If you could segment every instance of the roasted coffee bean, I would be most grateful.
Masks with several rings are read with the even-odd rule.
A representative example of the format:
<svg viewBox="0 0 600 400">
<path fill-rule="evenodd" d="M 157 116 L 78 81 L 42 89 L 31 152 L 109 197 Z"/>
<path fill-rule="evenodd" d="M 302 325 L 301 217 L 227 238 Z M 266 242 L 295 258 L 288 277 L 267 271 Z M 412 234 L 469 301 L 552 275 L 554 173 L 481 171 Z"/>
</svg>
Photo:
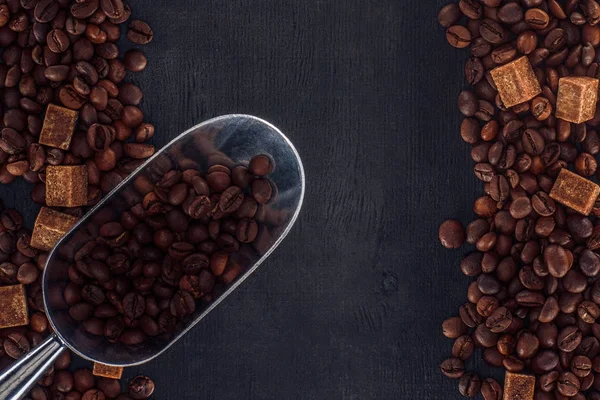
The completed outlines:
<svg viewBox="0 0 600 400">
<path fill-rule="evenodd" d="M 482 383 L 481 389 L 481 393 L 484 399 L 485 400 L 501 400 L 503 395 L 503 390 L 501 385 L 495 380 L 491 378 L 486 378 Z"/>
<path fill-rule="evenodd" d="M 137 400 L 142 399 L 146 399 L 150 397 L 153 393 L 155 388 L 154 382 L 149 378 L 145 376 L 138 376 L 133 378 L 129 385 L 129 394 L 132 398 Z"/>
<path fill-rule="evenodd" d="M 66 51 L 70 45 L 68 35 L 63 31 L 58 29 L 54 29 L 48 33 L 46 40 L 48 48 L 55 53 L 62 53 Z"/>
<path fill-rule="evenodd" d="M 564 328 L 560 331 L 557 340 L 558 348 L 562 351 L 566 352 L 570 352 L 574 351 L 581 342 L 582 338 L 582 335 L 579 329 L 575 326 L 570 325 Z"/>
<path fill-rule="evenodd" d="M 537 353 L 531 360 L 531 367 L 535 373 L 540 373 L 549 372 L 553 370 L 559 364 L 559 360 L 558 355 L 554 352 L 549 350 L 545 350 Z"/>
<path fill-rule="evenodd" d="M 126 52 L 124 58 L 124 64 L 126 69 L 133 72 L 139 72 L 145 69 L 147 64 L 147 60 L 145 56 L 142 52 L 138 50 L 133 49 Z"/>
<path fill-rule="evenodd" d="M 546 28 L 548 26 L 550 19 L 547 13 L 541 9 L 537 8 L 531 8 L 525 12 L 525 20 L 530 27 L 537 30 L 541 30 Z"/>
<path fill-rule="evenodd" d="M 76 18 L 83 19 L 90 17 L 95 13 L 99 6 L 99 0 L 85 0 L 84 1 L 73 3 L 70 9 L 71 14 Z"/>
<path fill-rule="evenodd" d="M 458 5 L 454 3 L 450 3 L 442 8 L 438 14 L 438 22 L 442 27 L 447 28 L 457 23 L 460 19 L 462 15 L 460 9 Z"/>
<path fill-rule="evenodd" d="M 497 348 L 501 355 L 508 355 L 512 354 L 515 348 L 516 344 L 516 340 L 514 336 L 507 334 L 503 334 L 499 339 L 497 343 Z"/>
<path fill-rule="evenodd" d="M 506 330 L 511 325 L 512 321 L 512 314 L 507 308 L 503 307 L 499 307 L 494 310 L 490 316 L 486 319 L 486 325 L 492 332 L 496 333 L 500 333 Z"/>
<path fill-rule="evenodd" d="M 483 355 L 482 357 L 485 362 L 490 365 L 496 367 L 502 367 L 503 365 L 504 356 L 495 348 L 491 347 L 489 348 L 485 348 L 483 351 Z"/>
<path fill-rule="evenodd" d="M 256 201 L 260 204 L 266 204 L 272 199 L 273 189 L 271 185 L 268 181 L 264 179 L 259 178 L 252 181 L 252 195 Z"/>
<path fill-rule="evenodd" d="M 600 314 L 600 308 L 594 303 L 590 301 L 584 301 L 577 307 L 577 311 L 578 315 L 581 319 L 583 321 L 589 324 L 594 323 Z"/>
<path fill-rule="evenodd" d="M 512 202 L 509 210 L 512 217 L 516 219 L 520 219 L 524 218 L 530 214 L 532 210 L 532 206 L 531 201 L 528 197 L 520 197 Z"/>
<path fill-rule="evenodd" d="M 587 280 L 585 276 L 580 272 L 572 268 L 565 276 L 562 280 L 563 288 L 567 291 L 571 293 L 582 293 L 586 288 L 587 284 Z"/>
<path fill-rule="evenodd" d="M 507 199 L 509 195 L 510 191 L 510 186 L 508 180 L 504 176 L 500 175 L 495 175 L 489 182 L 490 186 L 489 190 L 489 194 L 492 199 L 498 201 L 503 201 Z"/>
<path fill-rule="evenodd" d="M 592 369 L 592 364 L 591 360 L 587 357 L 582 355 L 577 355 L 572 358 L 570 366 L 571 370 L 576 376 L 580 378 L 584 378 L 591 373 Z"/>
<path fill-rule="evenodd" d="M 446 32 L 446 38 L 449 44 L 457 48 L 463 48 L 468 46 L 471 42 L 472 35 L 466 27 L 459 25 L 453 25 L 448 28 Z"/>
<path fill-rule="evenodd" d="M 533 357 L 537 353 L 539 346 L 539 341 L 536 335 L 530 332 L 524 331 L 518 337 L 516 344 L 516 351 L 518 356 L 522 359 L 527 359 Z"/>
<path fill-rule="evenodd" d="M 127 35 L 128 39 L 134 43 L 143 45 L 149 43 L 153 38 L 153 34 L 152 30 L 147 23 L 139 20 L 132 20 L 129 25 Z"/>
<path fill-rule="evenodd" d="M 41 23 L 47 23 L 51 21 L 57 14 L 59 10 L 59 6 L 57 2 L 53 0 L 40 0 L 35 7 L 34 12 L 35 20 Z"/>
<path fill-rule="evenodd" d="M 489 328 L 487 328 L 485 324 L 481 324 L 477 326 L 477 327 L 474 333 L 473 338 L 475 342 L 484 347 L 492 347 L 496 346 L 498 338 L 497 334 L 493 333 Z"/>
<path fill-rule="evenodd" d="M 122 17 L 125 12 L 125 8 L 122 0 L 100 0 L 100 6 L 108 18 L 112 18 L 113 19 Z"/>
<path fill-rule="evenodd" d="M 559 393 L 565 396 L 571 397 L 577 394 L 579 390 L 580 386 L 580 382 L 578 378 L 574 374 L 570 372 L 562 372 L 559 376 L 557 383 L 557 389 Z"/>
<path fill-rule="evenodd" d="M 470 336 L 465 335 L 456 339 L 453 346 L 452 351 L 453 356 L 462 360 L 466 360 L 470 358 L 473 353 L 474 349 L 474 345 L 473 341 Z"/>
<path fill-rule="evenodd" d="M 87 369 L 78 369 L 73 373 L 73 377 L 74 387 L 78 392 L 85 392 L 91 389 L 94 385 L 94 377 L 91 370 Z"/>
<path fill-rule="evenodd" d="M 555 371 L 552 371 L 547 373 L 540 376 L 539 379 L 539 386 L 542 391 L 546 392 L 550 392 L 554 390 L 559 377 L 559 372 Z"/>
<path fill-rule="evenodd" d="M 466 332 L 467 328 L 459 317 L 453 317 L 446 320 L 442 325 L 442 331 L 446 337 L 455 339 L 462 335 Z"/>
<path fill-rule="evenodd" d="M 572 256 L 570 252 L 561 246 L 555 244 L 551 244 L 545 248 L 544 253 L 544 262 L 548 268 L 551 275 L 557 278 L 561 278 L 564 277 L 571 267 L 572 263 Z"/>
<path fill-rule="evenodd" d="M 522 138 L 522 142 L 523 148 L 525 152 L 531 155 L 540 155 L 544 150 L 545 143 L 543 138 L 541 134 L 537 131 L 533 129 L 527 129 L 523 134 Z"/>
<path fill-rule="evenodd" d="M 540 191 L 533 195 L 531 200 L 532 206 L 535 212 L 542 216 L 550 216 L 554 214 L 556 207 L 554 202 L 544 191 Z"/>
<path fill-rule="evenodd" d="M 457 379 L 463 376 L 465 372 L 464 361 L 458 358 L 450 358 L 443 361 L 440 365 L 440 369 L 442 373 L 446 376 L 450 378 Z"/>
<path fill-rule="evenodd" d="M 13 359 L 17 359 L 29 352 L 30 348 L 30 344 L 27 339 L 23 334 L 17 333 L 10 333 L 4 338 L 3 343 L 3 347 L 6 354 Z"/>
<path fill-rule="evenodd" d="M 463 396 L 468 397 L 474 397 L 480 392 L 481 388 L 481 381 L 479 377 L 475 374 L 471 373 L 466 373 L 460 378 L 459 385 L 459 391 Z"/>
<path fill-rule="evenodd" d="M 577 158 L 575 162 L 575 168 L 578 173 L 583 176 L 591 176 L 595 174 L 597 169 L 597 164 L 595 158 L 590 154 L 585 153 L 581 153 Z"/>
<path fill-rule="evenodd" d="M 138 294 L 132 292 L 127 295 L 123 298 L 123 303 L 124 315 L 128 318 L 133 320 L 138 318 L 142 316 L 144 312 L 145 308 L 145 302 L 144 297 Z"/>
<path fill-rule="evenodd" d="M 481 23 L 479 27 L 479 33 L 484 39 L 490 43 L 495 44 L 499 44 L 504 42 L 506 38 L 506 33 L 503 27 L 497 22 L 493 20 L 489 19 L 484 19 Z"/>
</svg>

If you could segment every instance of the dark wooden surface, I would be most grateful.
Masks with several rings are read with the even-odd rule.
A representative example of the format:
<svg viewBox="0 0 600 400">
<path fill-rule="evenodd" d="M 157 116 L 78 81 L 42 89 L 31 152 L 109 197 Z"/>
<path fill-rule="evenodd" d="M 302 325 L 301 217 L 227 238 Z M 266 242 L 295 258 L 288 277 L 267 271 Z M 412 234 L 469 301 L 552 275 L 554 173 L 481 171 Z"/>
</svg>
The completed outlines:
<svg viewBox="0 0 600 400">
<path fill-rule="evenodd" d="M 451 216 L 469 222 L 472 202 L 482 190 L 472 174 L 468 147 L 460 139 L 456 97 L 465 84 L 462 70 L 467 54 L 450 48 L 437 24 L 435 15 L 445 0 L 129 0 L 136 18 L 147 20 L 155 31 L 155 41 L 143 48 L 150 61 L 149 68 L 131 79 L 144 89 L 143 111 L 158 129 L 154 142 L 159 145 L 203 119 L 238 111 L 263 117 L 282 129 L 297 146 L 306 167 L 307 193 L 303 211 L 293 231 L 275 253 L 243 286 L 170 351 L 153 362 L 125 371 L 125 379 L 142 372 L 156 379 L 156 399 L 431 399 L 460 399 L 456 384 L 440 375 L 437 364 L 450 353 L 451 342 L 441 335 L 440 323 L 465 301 L 468 281 L 457 268 L 462 251 L 445 251 L 437 240 L 438 223 Z M 29 186 L 23 182 L 0 188 L 2 199 L 24 212 L 31 227 L 37 208 L 28 202 Z"/>
</svg>

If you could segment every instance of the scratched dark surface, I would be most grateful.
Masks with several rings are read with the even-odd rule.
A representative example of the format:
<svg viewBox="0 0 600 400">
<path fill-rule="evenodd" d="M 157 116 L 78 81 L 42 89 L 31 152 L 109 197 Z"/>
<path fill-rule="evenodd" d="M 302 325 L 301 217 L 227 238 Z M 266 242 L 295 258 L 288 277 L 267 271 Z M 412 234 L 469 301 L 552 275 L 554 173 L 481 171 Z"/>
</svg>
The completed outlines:
<svg viewBox="0 0 600 400">
<path fill-rule="evenodd" d="M 449 48 L 442 29 L 437 26 L 436 13 L 445 0 L 129 0 L 135 17 L 149 21 L 156 35 L 152 43 L 143 47 L 150 61 L 148 69 L 132 78 L 144 91 L 143 111 L 158 130 L 153 143 L 160 145 L 187 128 L 210 117 L 236 112 L 251 113 L 271 121 L 289 136 L 302 156 L 308 180 L 304 209 L 293 231 L 267 262 L 228 299 L 170 351 L 149 364 L 125 370 L 126 380 L 141 372 L 156 379 L 155 399 L 459 399 L 457 384 L 439 374 L 438 363 L 449 354 L 452 342 L 442 337 L 440 324 L 465 301 L 468 281 L 457 268 L 463 251 L 445 251 L 437 240 L 438 223 L 451 216 L 469 222 L 472 202 L 482 190 L 472 174 L 468 147 L 460 139 L 456 97 L 465 83 L 462 72 L 466 53 Z M 37 208 L 28 202 L 29 185 L 22 182 L 0 189 L 3 200 L 24 212 L 31 227 Z"/>
</svg>

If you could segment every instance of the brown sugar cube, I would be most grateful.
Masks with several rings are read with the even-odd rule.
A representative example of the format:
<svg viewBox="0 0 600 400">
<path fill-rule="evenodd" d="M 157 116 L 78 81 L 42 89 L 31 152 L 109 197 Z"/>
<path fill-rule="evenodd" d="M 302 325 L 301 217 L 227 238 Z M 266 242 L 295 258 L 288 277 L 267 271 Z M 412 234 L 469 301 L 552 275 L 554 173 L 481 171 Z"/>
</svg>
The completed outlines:
<svg viewBox="0 0 600 400">
<path fill-rule="evenodd" d="M 591 120 L 594 117 L 596 110 L 598 87 L 598 80 L 597 78 L 571 76 L 560 79 L 556 105 L 556 117 L 566 121 L 578 124 Z"/>
<path fill-rule="evenodd" d="M 535 377 L 527 375 L 512 373 L 507 371 L 505 376 L 504 391 L 504 395 L 503 400 L 533 400 L 535 385 Z"/>
<path fill-rule="evenodd" d="M 78 112 L 70 109 L 51 104 L 47 108 L 42 130 L 39 137 L 39 143 L 48 146 L 65 150 L 69 149 L 78 116 Z"/>
<path fill-rule="evenodd" d="M 524 56 L 505 65 L 496 68 L 491 71 L 491 75 L 504 105 L 509 108 L 530 100 L 540 94 L 542 90 L 531 65 L 527 57 Z"/>
<path fill-rule="evenodd" d="M 35 222 L 31 238 L 30 245 L 35 248 L 45 251 L 50 251 L 61 238 L 64 234 L 68 232 L 71 228 L 78 220 L 76 217 L 66 214 L 58 212 L 46 207 L 42 207 Z"/>
<path fill-rule="evenodd" d="M 594 183 L 568 170 L 563 168 L 554 184 L 550 194 L 551 198 L 568 207 L 586 216 L 590 214 L 597 198 L 600 193 L 600 187 Z"/>
<path fill-rule="evenodd" d="M 22 284 L 17 285 L 0 287 L 0 329 L 1 329 L 26 325 L 29 323 L 27 302 L 25 288 Z"/>
<path fill-rule="evenodd" d="M 48 206 L 61 207 L 79 207 L 87 204 L 88 200 L 88 174 L 86 165 L 80 166 L 48 166 L 46 169 L 46 203 Z"/>
<path fill-rule="evenodd" d="M 120 379 L 122 375 L 123 369 L 122 367 L 116 367 L 103 364 L 99 363 L 94 363 L 93 370 L 93 375 L 113 379 Z"/>
</svg>

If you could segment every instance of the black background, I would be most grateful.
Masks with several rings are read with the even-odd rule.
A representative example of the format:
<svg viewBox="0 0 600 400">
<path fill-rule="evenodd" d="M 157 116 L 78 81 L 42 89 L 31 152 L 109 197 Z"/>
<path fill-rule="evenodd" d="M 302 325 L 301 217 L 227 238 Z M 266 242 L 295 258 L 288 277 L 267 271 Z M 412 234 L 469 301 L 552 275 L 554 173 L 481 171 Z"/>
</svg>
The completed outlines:
<svg viewBox="0 0 600 400">
<path fill-rule="evenodd" d="M 155 40 L 143 48 L 149 59 L 149 68 L 130 78 L 144 90 L 143 112 L 158 130 L 153 142 L 159 146 L 187 128 L 214 116 L 237 112 L 257 115 L 275 124 L 294 142 L 303 160 L 307 177 L 307 191 L 303 211 L 290 235 L 265 264 L 228 299 L 170 351 L 149 364 L 125 370 L 124 379 L 144 372 L 157 382 L 156 399 L 459 399 L 457 384 L 439 374 L 438 363 L 449 355 L 452 342 L 441 335 L 441 322 L 465 302 L 468 280 L 458 270 L 462 251 L 444 251 L 437 239 L 437 227 L 445 218 L 456 217 L 467 223 L 472 215 L 472 202 L 483 189 L 473 175 L 468 146 L 460 140 L 456 98 L 466 84 L 462 70 L 468 53 L 450 48 L 435 16 L 446 0 L 130 0 L 134 17 L 148 21 L 155 32 Z M 24 212 L 31 227 L 38 208 L 28 202 L 29 185 L 22 181 L 0 189 L 4 202 Z M 122 51 L 131 46 L 123 39 Z"/>
</svg>

